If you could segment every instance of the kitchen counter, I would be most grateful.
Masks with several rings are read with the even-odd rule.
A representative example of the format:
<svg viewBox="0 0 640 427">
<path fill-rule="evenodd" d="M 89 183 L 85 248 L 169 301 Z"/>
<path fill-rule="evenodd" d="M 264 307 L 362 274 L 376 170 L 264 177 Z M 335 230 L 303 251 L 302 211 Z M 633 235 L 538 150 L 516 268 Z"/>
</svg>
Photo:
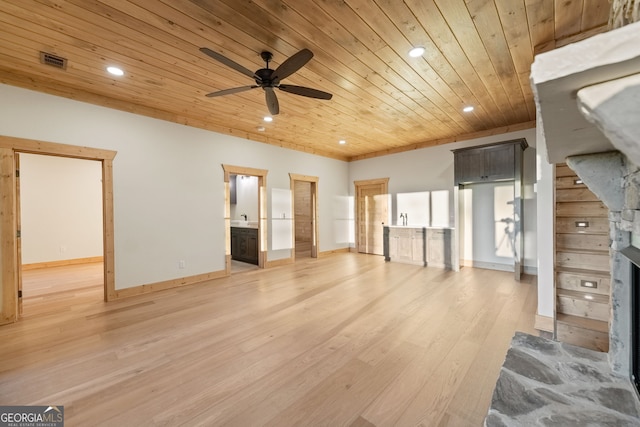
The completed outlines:
<svg viewBox="0 0 640 427">
<path fill-rule="evenodd" d="M 230 225 L 231 227 L 240 228 L 248 228 L 257 229 L 258 227 L 258 221 L 254 221 L 234 220 L 230 220 Z"/>
<path fill-rule="evenodd" d="M 454 227 L 442 226 L 436 226 L 416 225 L 405 225 L 407 226 L 399 225 L 384 225 L 385 227 L 394 228 L 418 229 L 423 229 L 421 228 L 428 229 L 454 229 Z"/>
<path fill-rule="evenodd" d="M 383 229 L 383 250 L 386 261 L 408 263 L 417 265 L 438 267 L 451 269 L 455 271 L 459 271 L 458 259 L 454 242 L 456 230 L 452 227 L 448 227 L 409 225 L 405 226 L 399 225 L 385 225 Z"/>
</svg>

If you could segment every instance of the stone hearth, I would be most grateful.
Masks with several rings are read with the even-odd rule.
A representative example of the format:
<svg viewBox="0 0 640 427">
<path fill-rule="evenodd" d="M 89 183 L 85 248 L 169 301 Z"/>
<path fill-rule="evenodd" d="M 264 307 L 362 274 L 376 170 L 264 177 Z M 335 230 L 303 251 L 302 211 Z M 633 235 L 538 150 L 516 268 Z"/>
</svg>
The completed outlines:
<svg viewBox="0 0 640 427">
<path fill-rule="evenodd" d="M 640 426 L 640 404 L 629 381 L 611 370 L 606 354 L 559 342 L 518 332 L 513 338 L 494 391 L 491 407 L 485 421 L 486 427 L 526 426 Z"/>
</svg>

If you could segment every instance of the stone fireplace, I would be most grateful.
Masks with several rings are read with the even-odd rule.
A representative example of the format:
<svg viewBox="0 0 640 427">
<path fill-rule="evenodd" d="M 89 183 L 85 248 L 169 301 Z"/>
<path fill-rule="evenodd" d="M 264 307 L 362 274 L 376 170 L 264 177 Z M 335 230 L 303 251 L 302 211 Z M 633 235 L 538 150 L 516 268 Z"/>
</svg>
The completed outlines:
<svg viewBox="0 0 640 427">
<path fill-rule="evenodd" d="M 532 67 L 531 80 L 537 103 L 539 136 L 537 143 L 546 152 L 548 173 L 553 179 L 552 164 L 565 162 L 609 209 L 610 238 L 611 306 L 608 353 L 600 353 L 520 333 L 514 337 L 495 389 L 491 408 L 485 422 L 486 426 L 524 425 L 640 425 L 640 398 L 631 381 L 633 366 L 640 367 L 640 340 L 632 341 L 632 319 L 640 324 L 640 312 L 632 312 L 632 277 L 640 277 L 640 245 L 640 21 L 537 56 Z M 553 289 L 540 272 L 544 270 L 539 266 L 538 285 Z M 631 6 L 637 15 L 640 2 L 632 1 Z"/>
<path fill-rule="evenodd" d="M 640 306 L 634 314 L 632 307 L 632 278 L 640 279 L 640 249 L 633 246 L 636 236 L 640 238 L 640 169 L 618 150 L 609 152 L 567 157 L 566 162 L 609 209 L 611 272 L 611 308 L 609 353 L 602 353 L 521 333 L 514 337 L 499 377 L 485 425 L 489 427 L 509 425 L 542 425 L 546 426 L 591 425 L 640 426 L 640 400 L 635 380 L 640 378 L 634 368 L 640 368 L 639 340 L 632 341 L 632 319 L 640 320 Z M 640 304 L 640 283 L 636 283 L 635 297 Z"/>
<path fill-rule="evenodd" d="M 609 360 L 612 371 L 629 378 L 631 350 L 630 334 L 631 316 L 630 299 L 631 267 L 628 255 L 635 252 L 634 243 L 640 248 L 640 144 L 640 22 L 637 22 L 537 56 L 532 68 L 531 81 L 536 97 L 538 112 L 538 126 L 542 127 L 548 160 L 551 164 L 565 162 L 609 209 L 610 232 L 611 302 Z"/>
</svg>

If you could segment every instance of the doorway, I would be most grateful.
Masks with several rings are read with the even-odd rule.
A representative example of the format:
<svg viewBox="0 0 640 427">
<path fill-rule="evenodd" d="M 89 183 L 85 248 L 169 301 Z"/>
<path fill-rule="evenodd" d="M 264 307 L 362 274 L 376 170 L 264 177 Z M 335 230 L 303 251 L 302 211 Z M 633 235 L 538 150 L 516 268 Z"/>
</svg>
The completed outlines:
<svg viewBox="0 0 640 427">
<path fill-rule="evenodd" d="M 22 284 L 23 316 L 56 310 L 66 310 L 77 303 L 78 296 L 82 295 L 85 301 L 91 298 L 98 302 L 102 297 L 104 283 L 103 254 L 102 167 L 99 161 L 26 153 L 16 153 L 16 197 L 18 227 L 20 234 L 18 251 L 21 259 L 19 275 Z"/>
<path fill-rule="evenodd" d="M 383 178 L 381 179 L 367 180 L 354 182 L 355 186 L 356 200 L 355 206 L 356 210 L 356 246 L 357 252 L 362 253 L 379 255 L 383 255 L 383 227 L 388 218 L 388 206 L 389 202 L 388 189 L 388 184 L 389 178 Z"/>
<path fill-rule="evenodd" d="M 231 265 L 232 273 L 247 271 L 258 268 L 258 208 L 259 204 L 258 189 L 258 177 L 245 175 L 230 175 L 230 189 Z"/>
<path fill-rule="evenodd" d="M 266 207 L 266 180 L 267 170 L 228 165 L 223 164 L 225 189 L 225 268 L 227 276 L 237 272 L 247 271 L 253 264 L 260 268 L 265 268 L 267 249 L 266 238 L 267 234 Z M 236 205 L 233 210 L 231 206 L 238 203 L 238 177 L 248 177 L 247 182 L 257 181 L 256 195 L 250 197 L 257 197 L 257 210 L 253 213 L 248 213 L 242 209 L 238 210 Z M 242 248 L 243 252 L 242 257 L 246 262 L 238 262 L 232 259 L 232 249 Z M 248 215 L 255 215 L 254 219 Z"/>
<path fill-rule="evenodd" d="M 115 287 L 114 252 L 113 187 L 113 160 L 117 153 L 114 151 L 5 136 L 0 136 L 0 192 L 3 196 L 0 200 L 0 264 L 2 268 L 0 275 L 0 283 L 2 295 L 2 303 L 0 307 L 0 325 L 18 321 L 22 303 L 21 292 L 21 243 L 19 225 L 19 209 L 18 205 L 19 175 L 16 168 L 20 153 L 30 153 L 100 161 L 102 166 L 102 200 L 103 222 L 102 226 L 103 244 L 103 275 L 104 279 L 103 292 L 104 301 L 110 301 L 117 298 Z"/>
<path fill-rule="evenodd" d="M 317 209 L 318 177 L 293 174 L 290 173 L 290 184 L 293 195 L 294 229 L 294 248 L 293 255 L 295 259 L 308 258 L 318 258 L 318 232 Z"/>
</svg>

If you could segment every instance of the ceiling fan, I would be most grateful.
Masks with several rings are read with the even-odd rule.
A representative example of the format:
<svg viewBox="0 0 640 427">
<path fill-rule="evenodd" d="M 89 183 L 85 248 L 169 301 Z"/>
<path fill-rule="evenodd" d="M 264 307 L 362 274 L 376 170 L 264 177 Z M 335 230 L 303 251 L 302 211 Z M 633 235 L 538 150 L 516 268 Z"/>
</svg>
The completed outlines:
<svg viewBox="0 0 640 427">
<path fill-rule="evenodd" d="M 273 115 L 279 114 L 279 105 L 277 97 L 274 90 L 276 88 L 283 91 L 297 95 L 318 99 L 331 100 L 332 94 L 312 88 L 285 84 L 280 84 L 282 80 L 299 70 L 313 57 L 313 53 L 307 49 L 303 49 L 287 59 L 279 66 L 275 70 L 269 68 L 269 63 L 272 59 L 272 53 L 265 51 L 261 53 L 261 57 L 266 63 L 265 67 L 253 72 L 232 60 L 206 47 L 201 47 L 200 51 L 227 66 L 255 80 L 255 85 L 245 86 L 221 90 L 207 94 L 206 97 L 214 97 L 237 93 L 250 90 L 256 88 L 261 88 L 265 91 L 266 103 L 270 113 Z"/>
</svg>

